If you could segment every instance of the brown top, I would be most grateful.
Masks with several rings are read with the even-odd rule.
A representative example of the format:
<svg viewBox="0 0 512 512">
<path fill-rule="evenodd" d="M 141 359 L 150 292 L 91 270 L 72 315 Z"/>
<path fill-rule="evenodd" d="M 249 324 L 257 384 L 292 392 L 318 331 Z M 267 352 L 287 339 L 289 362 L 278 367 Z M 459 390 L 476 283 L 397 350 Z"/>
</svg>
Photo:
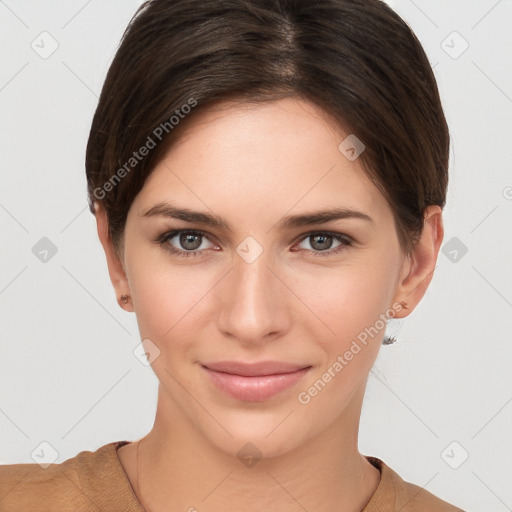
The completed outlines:
<svg viewBox="0 0 512 512">
<path fill-rule="evenodd" d="M 129 441 L 118 441 L 104 445 L 94 452 L 83 451 L 62 463 L 49 465 L 46 469 L 35 463 L 0 465 L 0 511 L 5 512 L 99 512 L 145 512 L 135 494 L 118 456 L 117 449 L 125 445 Z M 363 512 L 465 512 L 461 509 L 453 506 L 418 486 L 405 481 L 381 460 L 375 457 L 365 456 L 382 474 L 380 483 Z"/>
</svg>

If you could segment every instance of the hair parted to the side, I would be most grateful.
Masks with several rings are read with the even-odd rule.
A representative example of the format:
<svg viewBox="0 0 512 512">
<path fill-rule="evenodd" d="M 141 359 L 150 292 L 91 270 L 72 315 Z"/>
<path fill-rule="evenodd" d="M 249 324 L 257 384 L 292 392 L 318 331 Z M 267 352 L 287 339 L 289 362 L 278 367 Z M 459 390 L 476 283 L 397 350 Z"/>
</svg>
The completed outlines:
<svg viewBox="0 0 512 512">
<path fill-rule="evenodd" d="M 409 255 L 422 231 L 424 209 L 430 205 L 445 206 L 448 181 L 449 134 L 435 78 L 424 50 L 409 26 L 387 4 L 379 0 L 176 0 L 150 0 L 141 5 L 127 27 L 107 75 L 93 120 L 86 152 L 86 165 L 89 205 L 94 214 L 94 202 L 100 202 L 106 210 L 111 238 L 116 250 L 120 250 L 127 215 L 133 201 L 154 167 L 194 116 L 218 101 L 229 100 L 251 103 L 266 102 L 287 97 L 303 98 L 320 107 L 335 126 L 361 140 L 366 148 L 359 157 L 364 171 L 384 195 L 392 209 L 402 250 Z"/>
</svg>

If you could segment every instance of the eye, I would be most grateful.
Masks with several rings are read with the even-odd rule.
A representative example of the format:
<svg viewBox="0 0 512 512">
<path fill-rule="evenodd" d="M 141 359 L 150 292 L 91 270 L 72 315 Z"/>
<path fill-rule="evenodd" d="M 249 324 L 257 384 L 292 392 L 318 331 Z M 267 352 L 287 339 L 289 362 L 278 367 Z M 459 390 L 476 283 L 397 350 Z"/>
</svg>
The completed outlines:
<svg viewBox="0 0 512 512">
<path fill-rule="evenodd" d="M 207 238 L 205 233 L 195 230 L 175 230 L 161 235 L 156 242 L 160 244 L 164 249 L 173 254 L 185 257 L 195 256 L 199 256 L 201 252 L 212 247 L 204 247 L 203 243 Z M 175 247 L 176 244 L 179 247 Z M 217 247 L 214 244 L 213 247 Z"/>
<path fill-rule="evenodd" d="M 204 232 L 195 230 L 175 230 L 162 234 L 156 241 L 165 250 L 172 254 L 182 257 L 194 257 L 201 256 L 206 249 L 211 248 L 218 251 L 218 246 L 204 247 L 204 240 L 208 240 L 207 236 Z M 327 256 L 336 254 L 353 244 L 353 240 L 349 237 L 341 233 L 331 232 L 314 232 L 306 235 L 302 239 L 302 244 L 307 241 L 312 249 L 301 247 L 310 252 L 315 256 Z M 333 250 L 329 250 L 333 247 L 333 240 L 339 244 Z"/>
<path fill-rule="evenodd" d="M 353 240 L 346 235 L 339 233 L 323 232 L 308 233 L 305 238 L 303 238 L 301 243 L 308 242 L 312 249 L 305 248 L 306 250 L 311 251 L 314 256 L 327 256 L 336 254 L 353 244 Z M 333 245 L 333 240 L 339 243 L 333 250 L 329 250 Z"/>
</svg>

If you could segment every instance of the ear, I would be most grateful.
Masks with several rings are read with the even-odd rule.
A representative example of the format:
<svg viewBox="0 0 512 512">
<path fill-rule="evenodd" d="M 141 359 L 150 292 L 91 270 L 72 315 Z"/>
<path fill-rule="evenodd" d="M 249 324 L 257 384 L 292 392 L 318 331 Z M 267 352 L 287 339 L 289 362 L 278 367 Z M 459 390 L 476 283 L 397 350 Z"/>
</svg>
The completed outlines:
<svg viewBox="0 0 512 512">
<path fill-rule="evenodd" d="M 116 294 L 118 304 L 125 310 L 130 312 L 134 311 L 130 293 L 129 284 L 123 264 L 116 252 L 109 233 L 107 216 L 105 210 L 101 204 L 95 201 L 95 214 L 97 225 L 97 230 L 99 238 L 105 252 L 108 268 L 109 275 Z M 128 296 L 128 300 L 125 304 L 120 298 L 124 295 Z"/>
<path fill-rule="evenodd" d="M 395 314 L 395 318 L 400 318 L 408 316 L 421 300 L 425 294 L 428 287 L 432 279 L 436 264 L 438 254 L 444 235 L 444 230 L 441 206 L 433 205 L 426 208 L 423 215 L 425 220 L 422 234 L 415 247 L 403 265 L 399 281 L 396 290 L 393 305 L 399 302 L 404 303 L 408 306 Z"/>
</svg>

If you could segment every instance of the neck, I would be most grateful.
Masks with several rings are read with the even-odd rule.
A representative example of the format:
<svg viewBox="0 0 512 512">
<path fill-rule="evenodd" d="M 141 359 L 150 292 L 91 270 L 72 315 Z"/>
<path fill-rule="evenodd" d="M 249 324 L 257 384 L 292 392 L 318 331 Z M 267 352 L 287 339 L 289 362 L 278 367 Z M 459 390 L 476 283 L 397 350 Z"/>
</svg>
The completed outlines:
<svg viewBox="0 0 512 512">
<path fill-rule="evenodd" d="M 185 425 L 170 415 L 159 401 L 154 428 L 141 442 L 137 464 L 139 476 L 137 494 L 146 512 L 211 511 L 238 509 L 254 512 L 269 509 L 285 512 L 302 509 L 329 512 L 341 509 L 345 512 L 360 512 L 371 498 L 380 480 L 379 470 L 370 464 L 357 450 L 357 438 L 363 389 L 360 398 L 360 403 L 356 400 L 352 416 L 357 421 L 347 422 L 345 416 L 333 424 L 320 435 L 310 439 L 295 449 L 279 456 L 259 459 L 256 463 L 243 464 L 240 459 L 224 452 L 214 446 L 189 425 Z"/>
</svg>

